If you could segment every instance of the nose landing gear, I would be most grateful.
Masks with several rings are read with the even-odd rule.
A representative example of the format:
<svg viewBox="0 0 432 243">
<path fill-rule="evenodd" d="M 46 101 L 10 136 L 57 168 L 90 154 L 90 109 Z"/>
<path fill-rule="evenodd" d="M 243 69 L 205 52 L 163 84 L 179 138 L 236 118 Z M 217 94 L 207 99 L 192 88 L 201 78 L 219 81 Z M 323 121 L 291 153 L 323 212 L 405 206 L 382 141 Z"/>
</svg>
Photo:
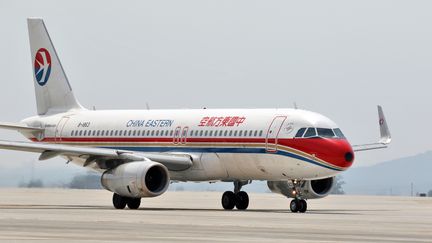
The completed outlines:
<svg viewBox="0 0 432 243">
<path fill-rule="evenodd" d="M 307 208 L 307 202 L 303 199 L 293 199 L 290 203 L 290 208 L 291 212 L 298 212 L 302 213 L 306 212 Z"/>
<path fill-rule="evenodd" d="M 223 193 L 221 201 L 222 205 L 225 210 L 231 210 L 235 207 L 239 210 L 246 210 L 249 204 L 249 198 L 248 194 L 244 191 L 240 191 L 242 187 L 243 186 L 248 184 L 252 182 L 250 181 L 234 181 L 234 192 L 232 191 L 227 191 Z"/>
<path fill-rule="evenodd" d="M 293 186 L 292 193 L 294 197 L 294 198 L 290 203 L 290 211 L 296 213 L 296 212 L 305 213 L 307 210 L 307 204 L 306 200 L 302 199 L 301 196 L 300 189 L 299 191 L 298 184 L 299 184 L 297 180 L 293 180 L 292 182 Z"/>
</svg>

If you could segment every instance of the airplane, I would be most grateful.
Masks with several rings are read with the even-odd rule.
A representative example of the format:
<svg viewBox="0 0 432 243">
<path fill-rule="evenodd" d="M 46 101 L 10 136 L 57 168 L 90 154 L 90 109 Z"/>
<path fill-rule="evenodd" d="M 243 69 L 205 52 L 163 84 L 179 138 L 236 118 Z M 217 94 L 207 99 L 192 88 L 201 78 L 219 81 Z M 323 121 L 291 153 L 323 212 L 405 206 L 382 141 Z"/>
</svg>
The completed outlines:
<svg viewBox="0 0 432 243">
<path fill-rule="evenodd" d="M 0 149 L 39 153 L 39 160 L 46 160 L 59 156 L 78 165 L 101 172 L 101 185 L 113 193 L 112 202 L 115 209 L 139 209 L 142 198 L 158 196 L 166 192 L 171 182 L 233 182 L 233 191 L 224 192 L 221 199 L 223 210 L 246 210 L 249 205 L 249 195 L 241 188 L 255 180 L 266 181 L 270 190 L 291 199 L 290 208 L 292 212 L 306 212 L 308 199 L 323 198 L 329 194 L 335 183 L 335 176 L 350 167 L 354 160 L 354 152 L 386 148 L 391 141 L 391 135 L 382 108 L 378 105 L 380 140 L 376 143 L 351 146 L 339 127 L 333 121 L 321 114 L 300 109 L 192 109 L 162 110 L 90 110 L 83 107 L 75 97 L 72 88 L 61 64 L 43 20 L 39 18 L 28 18 L 28 25 L 37 109 L 37 115 L 15 123 L 1 122 L 0 128 L 19 132 L 30 141 L 0 141 Z"/>
</svg>

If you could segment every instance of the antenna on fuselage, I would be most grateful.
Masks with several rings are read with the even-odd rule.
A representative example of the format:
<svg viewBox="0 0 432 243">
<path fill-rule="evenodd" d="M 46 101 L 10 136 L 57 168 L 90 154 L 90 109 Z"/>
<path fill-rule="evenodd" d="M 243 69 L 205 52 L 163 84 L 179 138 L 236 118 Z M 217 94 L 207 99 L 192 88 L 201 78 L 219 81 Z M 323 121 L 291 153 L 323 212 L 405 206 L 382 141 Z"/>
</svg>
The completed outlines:
<svg viewBox="0 0 432 243">
<path fill-rule="evenodd" d="M 148 102 L 146 102 L 146 106 L 147 110 L 150 110 L 150 106 L 149 106 Z"/>
<path fill-rule="evenodd" d="M 294 105 L 294 109 L 298 109 L 297 103 L 295 102 L 292 104 Z"/>
</svg>

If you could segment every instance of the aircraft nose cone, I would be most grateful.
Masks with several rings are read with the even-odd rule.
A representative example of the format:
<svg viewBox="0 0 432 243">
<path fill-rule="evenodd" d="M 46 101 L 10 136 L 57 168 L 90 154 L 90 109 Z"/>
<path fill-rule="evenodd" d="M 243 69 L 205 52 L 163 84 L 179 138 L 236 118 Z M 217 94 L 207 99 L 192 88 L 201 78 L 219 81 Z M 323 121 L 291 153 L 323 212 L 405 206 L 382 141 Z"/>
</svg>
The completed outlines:
<svg viewBox="0 0 432 243">
<path fill-rule="evenodd" d="M 351 146 L 347 140 L 343 139 L 333 139 L 329 141 L 329 146 L 332 156 L 333 159 L 329 161 L 332 162 L 336 165 L 346 169 L 347 168 L 351 166 L 354 161 L 355 158 L 354 153 Z"/>
<path fill-rule="evenodd" d="M 353 162 L 354 158 L 354 154 L 350 151 L 348 152 L 346 152 L 344 157 L 346 162 L 350 162 L 349 163 Z"/>
</svg>

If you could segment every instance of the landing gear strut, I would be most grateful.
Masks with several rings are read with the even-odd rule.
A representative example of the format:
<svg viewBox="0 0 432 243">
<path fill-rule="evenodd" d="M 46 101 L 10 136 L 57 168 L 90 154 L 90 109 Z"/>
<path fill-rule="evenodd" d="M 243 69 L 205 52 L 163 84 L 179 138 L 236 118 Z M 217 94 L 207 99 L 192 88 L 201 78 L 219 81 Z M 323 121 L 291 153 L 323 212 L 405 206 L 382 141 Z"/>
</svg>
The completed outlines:
<svg viewBox="0 0 432 243">
<path fill-rule="evenodd" d="M 140 205 L 141 201 L 141 198 L 137 198 L 125 197 L 115 193 L 114 192 L 112 201 L 115 208 L 118 209 L 124 209 L 126 206 L 127 205 L 129 209 L 138 209 Z"/>
<path fill-rule="evenodd" d="M 249 199 L 248 195 L 245 191 L 241 191 L 242 186 L 249 184 L 252 181 L 234 181 L 234 192 L 232 191 L 227 191 L 223 193 L 221 201 L 223 208 L 227 210 L 231 210 L 235 207 L 240 210 L 246 210 L 249 204 Z"/>
<path fill-rule="evenodd" d="M 301 198 L 300 189 L 299 191 L 298 186 L 299 182 L 297 180 L 293 180 L 292 182 L 293 186 L 293 190 L 292 193 L 294 197 L 294 198 L 290 203 L 290 208 L 291 212 L 298 212 L 302 213 L 306 212 L 307 208 L 307 201 Z"/>
</svg>

